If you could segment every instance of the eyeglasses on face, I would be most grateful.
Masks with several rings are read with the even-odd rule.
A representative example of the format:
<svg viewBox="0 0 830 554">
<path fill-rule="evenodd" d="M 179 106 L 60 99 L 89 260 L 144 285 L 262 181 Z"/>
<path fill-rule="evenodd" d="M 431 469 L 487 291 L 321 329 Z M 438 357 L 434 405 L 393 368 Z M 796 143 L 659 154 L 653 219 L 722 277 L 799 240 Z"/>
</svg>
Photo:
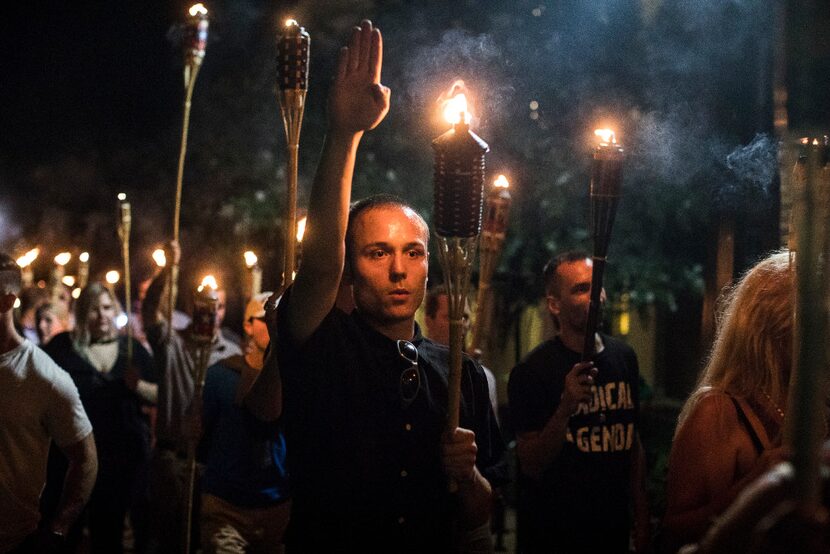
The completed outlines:
<svg viewBox="0 0 830 554">
<path fill-rule="evenodd" d="M 401 372 L 399 382 L 399 393 L 403 407 L 408 407 L 416 398 L 420 388 L 420 374 L 418 368 L 418 351 L 414 344 L 408 341 L 402 340 L 397 340 L 397 346 L 399 355 L 412 364 Z"/>
</svg>

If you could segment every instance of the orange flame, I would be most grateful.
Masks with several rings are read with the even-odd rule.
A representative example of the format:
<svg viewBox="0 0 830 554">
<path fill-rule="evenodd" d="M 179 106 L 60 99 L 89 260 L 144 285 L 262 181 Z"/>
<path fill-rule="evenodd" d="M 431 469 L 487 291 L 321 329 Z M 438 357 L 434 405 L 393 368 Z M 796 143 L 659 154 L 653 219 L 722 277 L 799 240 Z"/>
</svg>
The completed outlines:
<svg viewBox="0 0 830 554">
<path fill-rule="evenodd" d="M 105 279 L 108 284 L 113 285 L 117 283 L 120 279 L 120 273 L 115 270 L 109 270 L 105 275 Z"/>
<path fill-rule="evenodd" d="M 258 262 L 258 258 L 256 254 L 252 251 L 245 251 L 243 254 L 246 266 L 249 268 L 253 268 Z"/>
<path fill-rule="evenodd" d="M 285 27 L 298 26 L 299 26 L 299 24 L 296 20 L 292 18 L 288 18 L 285 22 Z"/>
<path fill-rule="evenodd" d="M 509 186 L 509 182 L 505 175 L 501 174 L 500 173 L 494 182 L 494 186 L 496 187 L 503 188 L 508 188 Z"/>
<path fill-rule="evenodd" d="M 596 129 L 594 132 L 595 135 L 601 138 L 601 144 L 605 145 L 612 144 L 616 144 L 616 139 L 615 132 L 610 129 Z"/>
<path fill-rule="evenodd" d="M 206 287 L 210 287 L 214 290 L 218 290 L 218 283 L 213 275 L 206 275 L 202 280 L 198 290 L 201 291 Z"/>
<path fill-rule="evenodd" d="M 442 106 L 442 111 L 444 119 L 449 123 L 455 125 L 462 122 L 462 117 L 465 124 L 469 124 L 472 118 L 468 105 L 467 90 L 463 80 L 456 80 L 447 93 L 443 95 L 439 100 Z"/>
<path fill-rule="evenodd" d="M 196 3 L 189 8 L 189 14 L 192 16 L 203 15 L 207 15 L 208 11 L 202 3 Z"/>
</svg>

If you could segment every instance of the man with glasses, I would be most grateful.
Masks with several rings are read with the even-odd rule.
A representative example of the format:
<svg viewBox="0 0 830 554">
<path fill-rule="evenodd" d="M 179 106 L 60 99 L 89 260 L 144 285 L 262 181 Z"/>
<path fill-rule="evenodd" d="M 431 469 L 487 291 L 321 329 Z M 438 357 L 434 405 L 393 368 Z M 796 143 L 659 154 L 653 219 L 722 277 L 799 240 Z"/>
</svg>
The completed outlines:
<svg viewBox="0 0 830 554">
<path fill-rule="evenodd" d="M 292 482 L 293 508 L 287 538 L 288 552 L 454 552 L 453 537 L 465 529 L 480 527 L 489 516 L 491 486 L 481 473 L 500 459 L 503 447 L 488 399 L 487 383 L 479 367 L 466 358 L 462 380 L 461 427 L 444 436 L 447 400 L 447 349 L 423 338 L 413 318 L 424 297 L 428 265 L 428 229 L 423 219 L 401 201 L 389 196 L 372 197 L 349 207 L 352 177 L 357 148 L 363 133 L 377 126 L 388 112 L 390 90 L 380 84 L 382 46 L 380 32 L 366 21 L 353 31 L 349 48 L 343 48 L 329 100 L 329 129 L 311 194 L 302 263 L 293 286 L 286 291 L 277 311 L 279 333 L 276 344 L 284 394 L 284 420 Z M 348 315 L 334 306 L 342 279 L 352 286 L 355 309 Z M 276 370 L 267 364 L 262 374 Z"/>
</svg>

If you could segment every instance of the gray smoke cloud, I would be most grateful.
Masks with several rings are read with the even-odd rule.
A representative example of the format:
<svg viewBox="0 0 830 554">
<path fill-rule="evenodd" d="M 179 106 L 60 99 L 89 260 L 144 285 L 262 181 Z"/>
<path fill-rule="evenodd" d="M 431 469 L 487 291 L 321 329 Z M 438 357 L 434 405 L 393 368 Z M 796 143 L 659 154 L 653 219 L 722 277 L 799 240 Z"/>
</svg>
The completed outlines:
<svg viewBox="0 0 830 554">
<path fill-rule="evenodd" d="M 759 132 L 748 145 L 738 147 L 726 157 L 726 165 L 734 174 L 739 179 L 755 187 L 760 191 L 768 194 L 778 171 L 777 154 L 777 142 L 767 135 Z"/>
</svg>

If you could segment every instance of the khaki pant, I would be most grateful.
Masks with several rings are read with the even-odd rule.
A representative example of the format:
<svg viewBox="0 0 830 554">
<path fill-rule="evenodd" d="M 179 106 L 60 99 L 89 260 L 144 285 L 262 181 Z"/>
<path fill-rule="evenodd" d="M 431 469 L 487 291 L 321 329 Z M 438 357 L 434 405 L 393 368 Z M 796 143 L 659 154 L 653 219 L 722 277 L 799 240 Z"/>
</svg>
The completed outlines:
<svg viewBox="0 0 830 554">
<path fill-rule="evenodd" d="M 263 508 L 241 508 L 210 494 L 203 494 L 201 510 L 201 543 L 204 554 L 277 554 L 283 552 L 283 537 L 289 520 L 291 501 L 286 501 L 279 504 Z"/>
</svg>

